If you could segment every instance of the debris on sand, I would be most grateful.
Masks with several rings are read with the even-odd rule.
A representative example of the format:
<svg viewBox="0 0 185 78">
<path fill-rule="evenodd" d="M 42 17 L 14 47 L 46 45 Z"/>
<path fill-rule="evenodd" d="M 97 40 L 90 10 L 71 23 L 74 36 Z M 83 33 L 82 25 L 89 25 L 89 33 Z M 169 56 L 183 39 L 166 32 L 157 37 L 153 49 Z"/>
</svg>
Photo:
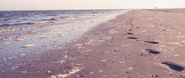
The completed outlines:
<svg viewBox="0 0 185 78">
<path fill-rule="evenodd" d="M 133 67 L 128 67 L 129 72 L 130 71 L 133 70 Z"/>
<path fill-rule="evenodd" d="M 27 71 L 21 71 L 21 74 L 23 74 L 27 73 Z"/>
<path fill-rule="evenodd" d="M 115 50 L 113 51 L 115 52 L 119 52 L 121 51 L 117 49 Z"/>
<path fill-rule="evenodd" d="M 159 44 L 159 42 L 153 41 L 145 41 L 143 42 L 154 44 Z"/>
<path fill-rule="evenodd" d="M 93 72 L 88 73 L 91 75 L 92 75 L 95 73 Z"/>
<path fill-rule="evenodd" d="M 18 38 L 18 39 L 15 40 L 17 41 L 21 41 L 25 39 L 22 39 Z"/>
<path fill-rule="evenodd" d="M 14 70 L 20 67 L 16 65 L 17 66 L 13 66 L 11 69 L 12 72 Z"/>
<path fill-rule="evenodd" d="M 124 64 L 126 62 L 124 61 L 118 61 L 120 64 Z"/>
<path fill-rule="evenodd" d="M 157 78 L 160 77 L 156 74 L 153 74 L 152 77 L 153 78 Z"/>
<path fill-rule="evenodd" d="M 64 59 L 62 59 L 56 62 L 53 63 L 57 63 L 62 64 L 66 62 L 66 60 Z"/>
<path fill-rule="evenodd" d="M 65 78 L 78 72 L 82 70 L 81 69 L 77 67 L 74 67 L 71 71 L 70 70 L 68 74 L 63 74 L 53 75 L 48 78 Z"/>
<path fill-rule="evenodd" d="M 48 70 L 47 73 L 48 75 L 52 73 L 52 71 Z"/>
<path fill-rule="evenodd" d="M 160 54 L 160 52 L 159 51 L 155 51 L 151 49 L 145 49 L 146 52 L 153 54 Z"/>
<path fill-rule="evenodd" d="M 113 29 L 109 31 L 109 34 L 114 34 L 120 32 L 118 31 L 117 31 Z"/>
<path fill-rule="evenodd" d="M 162 62 L 161 64 L 167 65 L 170 69 L 181 72 L 182 71 L 184 70 L 184 67 L 180 65 L 170 62 Z"/>
<path fill-rule="evenodd" d="M 100 61 L 102 62 L 107 62 L 107 59 L 103 59 L 103 60 Z"/>
<path fill-rule="evenodd" d="M 179 42 L 169 42 L 169 44 L 174 45 L 181 45 L 181 43 Z"/>
<path fill-rule="evenodd" d="M 24 48 L 29 48 L 34 46 L 36 44 L 28 44 L 24 45 Z"/>
<path fill-rule="evenodd" d="M 100 69 L 99 68 L 98 72 L 101 73 L 104 71 Z"/>
<path fill-rule="evenodd" d="M 48 38 L 49 37 L 43 36 L 41 36 L 40 39 Z"/>
</svg>

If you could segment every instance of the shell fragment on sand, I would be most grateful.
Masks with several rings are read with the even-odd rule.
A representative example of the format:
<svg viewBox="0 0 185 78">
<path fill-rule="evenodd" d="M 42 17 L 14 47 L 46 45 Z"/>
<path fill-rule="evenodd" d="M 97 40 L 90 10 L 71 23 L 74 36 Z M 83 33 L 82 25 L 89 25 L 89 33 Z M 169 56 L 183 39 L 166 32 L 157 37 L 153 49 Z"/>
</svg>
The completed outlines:
<svg viewBox="0 0 185 78">
<path fill-rule="evenodd" d="M 77 67 L 75 67 L 70 71 L 68 72 L 70 73 L 65 74 L 63 74 L 53 75 L 48 78 L 65 78 L 78 72 L 82 70 L 81 69 Z"/>
<path fill-rule="evenodd" d="M 24 45 L 24 48 L 27 48 L 32 47 L 36 44 L 28 44 Z"/>
<path fill-rule="evenodd" d="M 118 31 L 117 31 L 113 29 L 109 31 L 109 34 L 114 34 L 120 32 Z"/>
<path fill-rule="evenodd" d="M 99 68 L 98 72 L 101 73 L 104 71 L 100 69 Z"/>
<path fill-rule="evenodd" d="M 15 40 L 17 41 L 21 41 L 25 39 L 22 39 L 18 38 L 18 39 Z"/>
</svg>

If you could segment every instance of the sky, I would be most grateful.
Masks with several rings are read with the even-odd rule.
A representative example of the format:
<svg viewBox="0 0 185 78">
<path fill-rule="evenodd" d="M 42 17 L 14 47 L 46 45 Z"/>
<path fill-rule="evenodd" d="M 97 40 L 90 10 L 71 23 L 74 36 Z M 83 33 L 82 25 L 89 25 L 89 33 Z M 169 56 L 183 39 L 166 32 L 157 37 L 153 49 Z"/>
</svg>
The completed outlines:
<svg viewBox="0 0 185 78">
<path fill-rule="evenodd" d="M 0 10 L 52 10 L 73 9 L 145 9 L 157 7 L 158 8 L 185 8 L 185 0 L 0 0 Z"/>
</svg>

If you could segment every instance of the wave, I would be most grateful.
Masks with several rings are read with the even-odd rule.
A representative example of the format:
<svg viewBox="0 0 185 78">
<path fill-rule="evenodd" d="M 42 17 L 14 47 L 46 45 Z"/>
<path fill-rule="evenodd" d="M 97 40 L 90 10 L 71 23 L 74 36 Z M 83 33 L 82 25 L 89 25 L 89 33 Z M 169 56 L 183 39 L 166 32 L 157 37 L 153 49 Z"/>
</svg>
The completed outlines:
<svg viewBox="0 0 185 78">
<path fill-rule="evenodd" d="M 46 20 L 56 21 L 59 19 L 56 18 L 51 18 L 49 19 Z"/>
<path fill-rule="evenodd" d="M 27 25 L 40 24 L 48 23 L 48 21 L 33 21 L 35 22 L 30 22 L 22 23 L 10 24 L 4 24 L 0 25 L 1 26 L 14 26 Z"/>
<path fill-rule="evenodd" d="M 66 17 L 64 16 L 62 17 L 54 17 L 46 19 L 43 19 L 43 21 L 59 21 L 64 20 L 70 17 Z"/>
<path fill-rule="evenodd" d="M 33 22 L 29 22 L 26 24 L 39 24 L 48 23 L 48 21 L 37 21 Z"/>
</svg>

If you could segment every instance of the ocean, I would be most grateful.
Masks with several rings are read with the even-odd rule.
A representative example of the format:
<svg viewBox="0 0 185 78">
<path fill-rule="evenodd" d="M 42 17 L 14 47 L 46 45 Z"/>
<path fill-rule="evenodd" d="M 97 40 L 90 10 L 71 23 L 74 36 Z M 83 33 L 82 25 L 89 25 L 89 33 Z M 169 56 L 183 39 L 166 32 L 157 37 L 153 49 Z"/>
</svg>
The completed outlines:
<svg viewBox="0 0 185 78">
<path fill-rule="evenodd" d="M 29 59 L 47 51 L 58 47 L 64 46 L 71 43 L 71 42 L 76 41 L 86 33 L 95 27 L 99 24 L 115 18 L 117 16 L 125 12 L 128 12 L 125 10 L 47 10 L 43 11 L 0 11 L 0 70 L 4 70 L 9 68 L 13 69 L 14 66 L 20 63 L 25 59 Z"/>
</svg>

